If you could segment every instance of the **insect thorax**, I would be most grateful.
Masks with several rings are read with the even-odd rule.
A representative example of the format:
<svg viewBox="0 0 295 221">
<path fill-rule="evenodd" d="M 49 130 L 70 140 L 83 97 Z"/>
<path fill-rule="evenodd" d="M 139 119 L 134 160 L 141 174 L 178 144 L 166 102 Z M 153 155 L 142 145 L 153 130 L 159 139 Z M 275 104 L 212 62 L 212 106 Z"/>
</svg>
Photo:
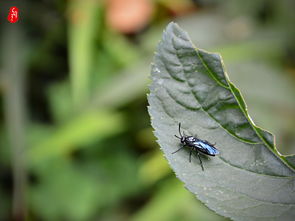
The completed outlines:
<svg viewBox="0 0 295 221">
<path fill-rule="evenodd" d="M 185 138 L 187 142 L 193 142 L 197 140 L 195 137 L 191 136 L 188 136 Z"/>
</svg>

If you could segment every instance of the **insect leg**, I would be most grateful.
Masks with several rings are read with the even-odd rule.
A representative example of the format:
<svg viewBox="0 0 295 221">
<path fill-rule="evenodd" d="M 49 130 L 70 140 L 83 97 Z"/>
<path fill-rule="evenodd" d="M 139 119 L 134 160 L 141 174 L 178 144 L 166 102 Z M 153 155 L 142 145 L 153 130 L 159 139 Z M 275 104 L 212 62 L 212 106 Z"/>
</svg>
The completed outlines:
<svg viewBox="0 0 295 221">
<path fill-rule="evenodd" d="M 173 154 L 177 152 L 183 148 L 185 146 L 181 146 L 179 149 L 171 153 Z"/>
<path fill-rule="evenodd" d="M 190 150 L 189 158 L 189 162 L 191 162 L 191 154 L 192 156 L 193 149 Z"/>
<path fill-rule="evenodd" d="M 198 151 L 196 150 L 197 155 L 199 159 L 201 167 L 202 167 L 202 171 L 204 171 L 204 169 L 200 155 Z"/>
</svg>

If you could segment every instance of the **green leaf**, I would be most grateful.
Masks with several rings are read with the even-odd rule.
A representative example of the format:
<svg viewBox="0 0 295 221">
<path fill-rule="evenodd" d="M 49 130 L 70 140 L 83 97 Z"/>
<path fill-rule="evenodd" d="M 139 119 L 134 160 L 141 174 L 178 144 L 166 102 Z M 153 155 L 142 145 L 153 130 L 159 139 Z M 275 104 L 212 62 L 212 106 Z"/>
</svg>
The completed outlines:
<svg viewBox="0 0 295 221">
<path fill-rule="evenodd" d="M 154 195 L 144 207 L 137 212 L 136 212 L 131 221 L 149 221 L 154 220 L 169 221 L 184 220 L 188 221 L 192 220 L 204 220 L 225 221 L 226 219 L 220 216 L 218 216 L 211 211 L 210 211 L 205 207 L 198 201 L 193 199 L 192 195 L 191 195 L 184 189 L 182 187 L 181 183 L 175 179 L 170 178 L 164 182 Z"/>
<path fill-rule="evenodd" d="M 91 111 L 86 111 L 82 114 L 77 116 L 67 123 L 63 124 L 52 131 L 51 134 L 46 136 L 42 139 L 37 142 L 32 144 L 32 147 L 28 151 L 29 160 L 31 164 L 39 163 L 43 163 L 44 161 L 57 156 L 65 155 L 69 153 L 74 150 L 81 148 L 92 141 L 102 139 L 110 135 L 115 134 L 123 130 L 123 117 L 120 113 L 101 111 L 97 111 L 89 110 Z"/>
<path fill-rule="evenodd" d="M 285 156 L 286 161 L 291 165 L 294 167 L 295 167 L 295 155 L 288 155 L 290 156 Z"/>
<path fill-rule="evenodd" d="M 85 100 L 89 100 L 90 93 L 89 86 L 91 82 L 92 72 L 93 72 L 92 68 L 95 63 L 94 58 L 96 54 L 96 37 L 101 26 L 100 21 L 101 21 L 100 17 L 102 9 L 101 4 L 96 2 L 89 1 L 85 2 L 74 1 L 69 3 L 69 14 L 72 19 L 69 19 L 68 29 L 69 35 L 68 45 L 69 51 L 69 63 L 71 82 L 72 89 L 73 95 L 73 102 L 76 107 L 81 108 L 84 104 Z M 77 14 L 83 15 L 83 19 L 74 19 Z"/>
<path fill-rule="evenodd" d="M 170 23 L 165 32 L 156 52 L 152 69 L 152 82 L 148 99 L 152 125 L 159 143 L 169 163 L 179 179 L 183 181 L 186 187 L 211 209 L 224 216 L 237 220 L 291 220 L 295 214 L 295 178 L 294 165 L 277 152 L 273 139 L 273 135 L 255 125 L 248 114 L 246 105 L 238 89 L 230 82 L 224 69 L 223 63 L 219 54 L 207 52 L 195 47 L 190 40 L 187 34 L 174 23 Z M 174 154 L 170 154 L 179 148 L 179 140 L 173 136 L 178 133 L 178 122 L 182 123 L 182 129 L 186 134 L 195 135 L 202 139 L 216 144 L 221 153 L 215 157 L 202 157 L 205 170 L 203 173 L 197 158 L 193 158 L 190 164 L 188 160 L 188 150 L 182 150 Z"/>
</svg>

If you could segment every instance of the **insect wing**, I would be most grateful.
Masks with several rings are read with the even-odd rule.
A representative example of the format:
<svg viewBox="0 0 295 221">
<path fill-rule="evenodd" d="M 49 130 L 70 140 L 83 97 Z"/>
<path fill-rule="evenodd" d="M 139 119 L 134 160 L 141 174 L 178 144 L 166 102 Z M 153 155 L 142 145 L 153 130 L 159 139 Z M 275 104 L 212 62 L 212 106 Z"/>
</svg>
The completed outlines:
<svg viewBox="0 0 295 221">
<path fill-rule="evenodd" d="M 211 145 L 201 141 L 197 141 L 196 143 L 195 141 L 195 144 L 201 152 L 205 153 L 206 154 L 214 156 L 215 155 L 219 154 L 219 152 L 216 148 Z"/>
<path fill-rule="evenodd" d="M 215 147 L 208 145 L 207 150 L 210 154 L 211 155 L 215 155 L 219 154 L 219 152 Z"/>
</svg>

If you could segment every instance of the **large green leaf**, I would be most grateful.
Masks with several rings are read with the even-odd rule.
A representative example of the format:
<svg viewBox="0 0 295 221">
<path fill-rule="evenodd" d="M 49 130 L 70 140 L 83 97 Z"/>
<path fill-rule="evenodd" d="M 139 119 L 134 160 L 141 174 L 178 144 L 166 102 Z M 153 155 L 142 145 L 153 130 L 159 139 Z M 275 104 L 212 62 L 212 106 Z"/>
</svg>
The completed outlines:
<svg viewBox="0 0 295 221">
<path fill-rule="evenodd" d="M 225 72 L 221 58 L 218 54 L 210 53 L 195 47 L 191 42 L 187 34 L 174 23 L 170 23 L 165 32 L 156 52 L 152 69 L 152 83 L 150 87 L 149 102 L 149 111 L 152 121 L 152 125 L 161 148 L 178 178 L 184 182 L 186 187 L 211 209 L 224 216 L 237 220 L 292 220 L 295 215 L 295 179 L 294 164 L 280 155 L 277 151 L 273 140 L 273 135 L 256 126 L 248 115 L 246 105 L 239 91 L 229 80 Z M 170 154 L 179 148 L 179 140 L 173 136 L 178 133 L 178 125 L 180 121 L 186 134 L 195 135 L 202 139 L 215 143 L 221 153 L 215 157 L 203 157 L 204 173 L 200 167 L 199 160 L 195 158 L 189 164 L 188 157 L 188 151 L 182 150 L 174 154 Z"/>
</svg>

